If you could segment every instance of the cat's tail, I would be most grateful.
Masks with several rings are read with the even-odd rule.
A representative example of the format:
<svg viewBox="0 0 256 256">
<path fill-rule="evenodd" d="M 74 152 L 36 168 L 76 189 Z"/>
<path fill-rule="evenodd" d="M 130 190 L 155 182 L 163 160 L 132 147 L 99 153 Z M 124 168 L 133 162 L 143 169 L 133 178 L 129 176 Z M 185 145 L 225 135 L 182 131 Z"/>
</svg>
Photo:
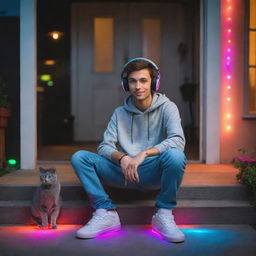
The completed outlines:
<svg viewBox="0 0 256 256">
<path fill-rule="evenodd" d="M 37 217 L 32 214 L 31 216 L 33 221 L 38 225 L 42 225 L 42 223 L 41 219 Z"/>
</svg>

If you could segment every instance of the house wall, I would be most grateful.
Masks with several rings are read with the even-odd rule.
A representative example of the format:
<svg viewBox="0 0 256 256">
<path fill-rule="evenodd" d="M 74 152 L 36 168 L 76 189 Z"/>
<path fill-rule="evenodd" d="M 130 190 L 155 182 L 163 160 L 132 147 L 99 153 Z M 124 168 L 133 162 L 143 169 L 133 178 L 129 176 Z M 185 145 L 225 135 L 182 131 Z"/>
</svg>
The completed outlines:
<svg viewBox="0 0 256 256">
<path fill-rule="evenodd" d="M 244 100 L 245 76 L 246 72 L 245 67 L 246 67 L 245 58 L 245 20 L 247 19 L 246 15 L 245 4 L 246 1 L 242 0 L 234 0 L 232 3 L 232 28 L 233 56 L 232 54 L 233 61 L 232 72 L 233 70 L 232 95 L 232 103 L 231 107 L 232 117 L 232 128 L 230 132 L 225 129 L 225 104 L 224 90 L 225 81 L 223 68 L 221 70 L 221 118 L 220 129 L 221 133 L 220 144 L 220 159 L 221 163 L 230 163 L 234 157 L 238 155 L 238 148 L 244 148 L 251 150 L 256 147 L 256 119 L 244 119 L 243 116 Z M 225 29 L 224 24 L 222 19 L 222 38 L 224 37 Z M 225 63 L 221 62 L 222 68 Z M 224 55 L 222 50 L 222 60 Z"/>
</svg>

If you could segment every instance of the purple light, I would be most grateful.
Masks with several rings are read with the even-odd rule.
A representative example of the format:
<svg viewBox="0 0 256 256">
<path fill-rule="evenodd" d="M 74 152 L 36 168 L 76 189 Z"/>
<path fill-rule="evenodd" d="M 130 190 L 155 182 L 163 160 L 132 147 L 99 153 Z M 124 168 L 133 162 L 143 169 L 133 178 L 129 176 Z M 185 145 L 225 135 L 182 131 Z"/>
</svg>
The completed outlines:
<svg viewBox="0 0 256 256">
<path fill-rule="evenodd" d="M 120 231 L 112 231 L 98 235 L 95 239 L 104 239 L 111 238 L 115 237 L 120 236 L 124 233 L 121 229 Z"/>
<path fill-rule="evenodd" d="M 227 60 L 231 60 L 231 57 L 229 56 L 228 55 Z"/>
<path fill-rule="evenodd" d="M 231 75 L 227 75 L 227 79 L 231 80 L 229 79 L 231 79 Z"/>
<path fill-rule="evenodd" d="M 227 52 L 231 52 L 231 49 L 229 48 L 228 47 Z"/>
</svg>

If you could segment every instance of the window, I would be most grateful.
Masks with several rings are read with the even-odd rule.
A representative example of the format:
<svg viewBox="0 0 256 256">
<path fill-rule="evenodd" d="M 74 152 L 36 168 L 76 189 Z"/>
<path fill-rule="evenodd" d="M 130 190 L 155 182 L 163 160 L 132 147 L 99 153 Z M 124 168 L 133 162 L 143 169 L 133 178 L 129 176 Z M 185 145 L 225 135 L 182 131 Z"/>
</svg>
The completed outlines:
<svg viewBox="0 0 256 256">
<path fill-rule="evenodd" d="M 113 70 L 113 34 L 114 32 L 113 27 L 114 25 L 113 18 L 95 18 L 94 21 L 94 71 L 97 72 L 112 72 Z"/>
<path fill-rule="evenodd" d="M 256 119 L 256 0 L 249 0 L 248 3 L 248 11 L 249 13 L 248 18 L 249 16 L 248 23 L 248 49 L 247 68 L 248 66 L 247 73 L 247 78 L 248 76 L 247 82 L 248 86 L 245 94 L 246 96 L 246 116 L 251 117 L 255 117 Z"/>
</svg>

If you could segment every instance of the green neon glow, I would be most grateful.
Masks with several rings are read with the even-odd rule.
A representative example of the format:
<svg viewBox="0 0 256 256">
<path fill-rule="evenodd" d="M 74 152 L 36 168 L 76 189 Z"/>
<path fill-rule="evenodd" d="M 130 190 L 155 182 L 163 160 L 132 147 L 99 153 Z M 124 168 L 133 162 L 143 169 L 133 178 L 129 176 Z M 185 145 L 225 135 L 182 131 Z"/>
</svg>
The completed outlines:
<svg viewBox="0 0 256 256">
<path fill-rule="evenodd" d="M 54 82 L 50 80 L 50 81 L 47 82 L 48 87 L 49 86 L 53 86 L 54 84 Z"/>
<path fill-rule="evenodd" d="M 40 76 L 40 80 L 44 82 L 47 82 L 51 80 L 51 75 L 49 74 L 44 74 Z"/>
<path fill-rule="evenodd" d="M 9 165 L 16 165 L 17 161 L 14 159 L 9 159 L 8 162 Z"/>
</svg>

